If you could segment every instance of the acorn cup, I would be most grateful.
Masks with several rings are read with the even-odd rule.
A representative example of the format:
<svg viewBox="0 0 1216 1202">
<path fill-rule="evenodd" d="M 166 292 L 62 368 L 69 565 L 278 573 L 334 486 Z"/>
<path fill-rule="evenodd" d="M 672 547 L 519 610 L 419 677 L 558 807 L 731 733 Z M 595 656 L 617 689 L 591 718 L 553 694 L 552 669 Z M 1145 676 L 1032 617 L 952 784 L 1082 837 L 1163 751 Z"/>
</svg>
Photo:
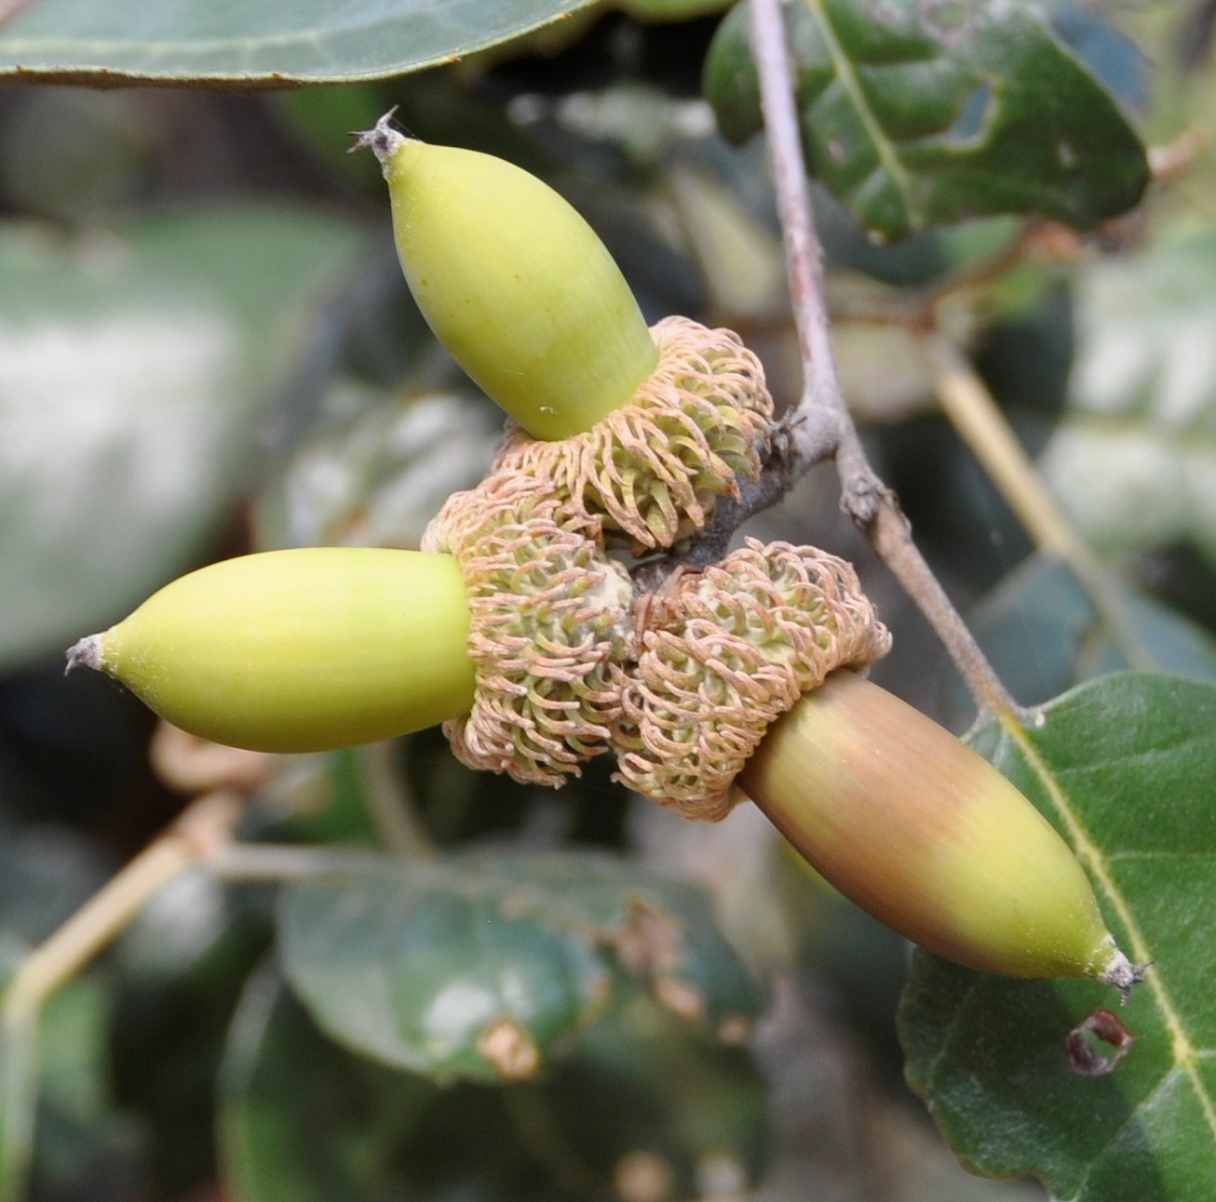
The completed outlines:
<svg viewBox="0 0 1216 1202">
<path fill-rule="evenodd" d="M 467 649 L 470 627 L 466 589 L 453 557 L 405 550 L 333 547 L 272 551 L 230 559 L 197 570 L 166 585 L 116 626 L 81 640 L 68 651 L 68 669 L 86 665 L 118 679 L 159 715 L 189 733 L 220 743 L 256 751 L 310 752 L 360 744 L 419 730 L 468 712 L 474 701 L 475 672 Z"/>
<path fill-rule="evenodd" d="M 391 128 L 391 111 L 359 136 L 353 150 L 371 148 L 379 159 L 388 185 L 398 257 L 411 291 L 435 334 L 471 378 L 514 419 L 492 472 L 529 475 L 603 524 L 604 539 L 638 550 L 671 547 L 706 525 L 718 497 L 738 496 L 741 480 L 756 480 L 770 443 L 773 406 L 758 359 L 731 330 L 711 330 L 683 317 L 667 317 L 648 330 L 628 284 L 601 240 L 564 198 L 524 170 L 487 154 L 422 143 Z"/>
<path fill-rule="evenodd" d="M 890 640 L 848 563 L 816 549 L 750 541 L 710 568 L 677 572 L 638 613 L 638 662 L 622 670 L 622 719 L 615 738 L 621 780 L 687 817 L 721 821 L 744 796 L 752 800 L 799 853 L 845 896 L 921 947 L 973 968 L 1015 977 L 1091 977 L 1126 992 L 1142 977 L 1107 932 L 1087 877 L 1067 845 L 1035 807 L 995 768 L 945 729 L 855 672 L 886 653 Z"/>
</svg>

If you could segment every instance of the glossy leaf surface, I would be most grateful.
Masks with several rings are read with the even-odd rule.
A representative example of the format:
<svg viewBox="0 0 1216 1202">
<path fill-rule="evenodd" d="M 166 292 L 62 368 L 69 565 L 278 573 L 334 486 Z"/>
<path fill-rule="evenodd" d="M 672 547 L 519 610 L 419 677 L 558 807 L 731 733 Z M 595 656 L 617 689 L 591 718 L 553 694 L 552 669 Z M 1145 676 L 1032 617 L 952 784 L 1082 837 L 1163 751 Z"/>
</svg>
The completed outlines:
<svg viewBox="0 0 1216 1202">
<path fill-rule="evenodd" d="M 370 860 L 367 868 L 295 884 L 284 895 L 280 919 L 282 958 L 289 982 L 326 1033 L 367 1056 L 442 1078 L 523 1079 L 572 1049 L 572 1038 L 606 1011 L 622 975 L 641 982 L 667 1010 L 700 1028 L 738 1039 L 759 1007 L 759 994 L 741 963 L 717 931 L 705 896 L 688 886 L 656 879 L 614 859 L 585 855 L 514 855 L 480 853 L 426 866 Z"/>
<path fill-rule="evenodd" d="M 993 214 L 1032 212 L 1084 228 L 1133 207 L 1149 179 L 1143 146 L 1107 91 L 1030 6 L 987 0 L 925 4 L 876 4 L 855 0 L 794 0 L 786 8 L 796 75 L 797 98 L 809 171 L 825 183 L 872 237 L 894 239 L 933 225 Z M 742 4 L 724 21 L 706 64 L 706 90 L 724 135 L 741 142 L 761 127 L 756 71 L 750 56 L 747 9 Z"/>
<path fill-rule="evenodd" d="M 288 83 L 337 82 L 388 77 L 452 61 L 570 16 L 592 0 L 360 0 L 355 4 L 334 5 L 324 0 L 299 0 L 289 5 L 273 0 L 244 0 L 222 5 L 197 4 L 190 0 L 165 0 L 153 5 L 118 2 L 99 5 L 77 0 L 34 0 L 6 20 L 0 40 L 0 76 L 21 81 L 53 81 L 115 86 L 123 83 L 205 81 L 217 85 L 280 87 Z"/>
<path fill-rule="evenodd" d="M 590 1035 L 582 1049 L 538 1084 L 487 1085 L 465 1082 L 445 1085 L 363 1059 L 324 1037 L 292 995 L 266 974 L 254 978 L 241 1003 L 230 1041 L 220 1089 L 221 1156 L 227 1186 L 244 1202 L 365 1202 L 366 1198 L 464 1198 L 474 1202 L 613 1196 L 612 1185 L 633 1157 L 632 1180 L 668 1179 L 683 1197 L 692 1197 L 705 1165 L 741 1184 L 758 1176 L 766 1124 L 762 1081 L 746 1052 L 706 1041 L 635 993 Z"/>
<path fill-rule="evenodd" d="M 1090 983 L 1010 981 L 967 971 L 920 952 L 901 1010 L 901 1029 L 912 1086 L 923 1095 L 955 1151 L 976 1171 L 993 1175 L 1034 1174 L 1058 1197 L 1083 1202 L 1171 1202 L 1216 1196 L 1216 1006 L 1210 986 L 1216 967 L 1210 920 L 1216 898 L 1216 687 L 1160 676 L 1128 674 L 1092 681 L 1052 703 L 1042 728 L 1012 735 L 991 725 L 975 733 L 973 743 L 1025 791 L 1069 839 L 1089 873 L 1115 936 L 1133 959 L 1154 963 L 1124 1009 L 1110 990 Z M 1112 1047 L 1085 1034 L 1071 1035 L 1096 1010 L 1107 1010 L 1136 1040 L 1108 1075 L 1082 1075 L 1065 1042 L 1081 1038 L 1096 1056 L 1110 1059 Z"/>
</svg>

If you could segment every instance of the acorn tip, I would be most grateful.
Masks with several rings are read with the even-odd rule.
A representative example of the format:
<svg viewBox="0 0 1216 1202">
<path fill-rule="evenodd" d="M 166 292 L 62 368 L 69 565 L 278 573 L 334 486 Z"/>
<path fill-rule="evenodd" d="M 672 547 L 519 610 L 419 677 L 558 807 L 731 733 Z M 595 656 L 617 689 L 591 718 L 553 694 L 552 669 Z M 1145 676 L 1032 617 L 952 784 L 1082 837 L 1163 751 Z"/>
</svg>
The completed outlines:
<svg viewBox="0 0 1216 1202">
<path fill-rule="evenodd" d="M 79 640 L 69 648 L 66 654 L 65 676 L 78 667 L 85 667 L 95 670 L 100 670 L 102 666 L 101 635 L 94 634 Z"/>
<path fill-rule="evenodd" d="M 394 106 L 379 118 L 372 130 L 358 131 L 349 131 L 357 140 L 346 153 L 353 153 L 370 148 L 382 165 L 386 166 L 393 153 L 406 138 L 391 126 L 392 120 L 398 106 Z"/>
<path fill-rule="evenodd" d="M 1103 982 L 1118 989 L 1121 999 L 1121 1005 L 1125 1005 L 1133 987 L 1144 980 L 1146 971 L 1150 966 L 1151 962 L 1140 965 L 1134 964 L 1122 951 L 1116 950 L 1115 955 L 1098 978 Z"/>
</svg>

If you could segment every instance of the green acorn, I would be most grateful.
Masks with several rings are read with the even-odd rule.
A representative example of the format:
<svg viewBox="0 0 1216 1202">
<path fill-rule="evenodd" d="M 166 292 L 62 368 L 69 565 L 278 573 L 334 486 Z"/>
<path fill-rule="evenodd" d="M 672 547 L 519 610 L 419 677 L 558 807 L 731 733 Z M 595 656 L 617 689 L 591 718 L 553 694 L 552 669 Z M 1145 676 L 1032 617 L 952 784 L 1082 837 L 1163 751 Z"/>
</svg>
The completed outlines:
<svg viewBox="0 0 1216 1202">
<path fill-rule="evenodd" d="M 467 713 L 474 701 L 475 674 L 467 648 L 470 625 L 467 596 L 459 568 L 452 556 L 373 548 L 307 548 L 259 553 L 216 563 L 171 582 L 110 630 L 81 640 L 68 652 L 68 667 L 87 666 L 113 675 L 167 721 L 202 738 L 252 750 L 282 752 L 318 751 L 374 741 L 421 729 Z"/>
<path fill-rule="evenodd" d="M 484 392 L 538 439 L 561 439 L 585 430 L 628 401 L 657 364 L 658 351 L 631 290 L 607 249 L 577 211 L 548 185 L 513 164 L 480 152 L 429 144 L 406 137 L 391 128 L 389 112 L 351 148 L 371 147 L 381 162 L 391 199 L 395 240 L 404 274 L 422 313 L 441 342 Z"/>
<path fill-rule="evenodd" d="M 546 184 L 511 164 L 485 154 L 419 142 L 392 130 L 388 113 L 355 144 L 375 150 L 388 181 L 398 255 L 411 290 L 434 332 L 472 379 L 514 419 L 492 472 L 529 475 L 603 524 L 606 540 L 638 551 L 674 545 L 706 526 L 718 497 L 739 496 L 741 480 L 756 480 L 770 443 L 773 407 L 759 360 L 732 331 L 709 329 L 685 318 L 667 317 L 647 331 L 640 309 L 609 252 L 578 213 Z"/>
</svg>

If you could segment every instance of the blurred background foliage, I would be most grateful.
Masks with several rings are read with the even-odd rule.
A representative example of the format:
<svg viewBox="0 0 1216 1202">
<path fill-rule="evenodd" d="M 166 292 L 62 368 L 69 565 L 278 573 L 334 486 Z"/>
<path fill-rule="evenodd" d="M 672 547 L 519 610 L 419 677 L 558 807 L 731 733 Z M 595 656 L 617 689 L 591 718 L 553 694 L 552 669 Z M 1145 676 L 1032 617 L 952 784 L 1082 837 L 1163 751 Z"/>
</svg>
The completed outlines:
<svg viewBox="0 0 1216 1202">
<path fill-rule="evenodd" d="M 400 125 L 424 138 L 492 150 L 543 176 L 581 208 L 617 257 L 651 319 L 675 312 L 737 328 L 765 360 L 779 402 L 797 396 L 797 364 L 762 144 L 722 142 L 702 96 L 701 65 L 725 4 L 636 1 L 447 67 L 380 82 L 247 95 L 191 90 L 7 86 L 0 97 L 0 973 L 7 973 L 180 810 L 192 790 L 149 764 L 152 717 L 100 675 L 61 676 L 65 645 L 116 620 L 158 585 L 194 566 L 249 549 L 330 542 L 412 546 L 446 494 L 475 483 L 488 463 L 501 421 L 430 338 L 399 276 L 376 162 L 345 154 L 350 135 L 396 104 Z M 750 813 L 715 828 L 693 828 L 613 786 L 600 765 L 557 795 L 466 772 L 433 730 L 386 747 L 276 762 L 250 797 L 241 832 L 252 841 L 387 849 L 405 857 L 480 848 L 529 857 L 587 851 L 705 889 L 714 908 L 686 921 L 702 1001 L 731 997 L 759 1029 L 746 1045 L 694 1024 L 651 965 L 629 959 L 620 894 L 577 922 L 562 908 L 578 889 L 549 881 L 519 947 L 544 937 L 570 954 L 551 1034 L 583 1032 L 543 1079 L 503 1085 L 388 1063 L 326 1029 L 298 999 L 301 947 L 279 968 L 272 949 L 277 890 L 188 874 L 158 895 L 111 953 L 60 992 L 43 1014 L 31 1197 L 39 1202 L 568 1198 L 807 1197 L 898 1202 L 1035 1198 L 1036 1186 L 968 1178 L 903 1087 L 892 1014 L 907 966 L 903 943 L 821 887 Z M 1208 143 L 1130 217 L 1056 256 L 1025 259 L 966 296 L 955 315 L 986 383 L 1086 538 L 1128 590 L 1155 666 L 1213 677 L 1216 619 L 1216 181 L 1211 3 L 1058 7 L 1058 27 L 1102 75 L 1150 143 L 1168 144 L 1199 124 Z M 932 378 L 908 328 L 853 319 L 845 302 L 835 330 L 845 387 L 879 472 L 899 492 L 923 549 L 1023 702 L 1042 700 L 1089 674 L 1127 662 L 1068 571 L 1037 551 L 934 401 Z M 833 472 L 820 468 L 746 533 L 820 545 L 854 560 L 897 639 L 874 678 L 961 731 L 971 718 L 936 642 L 839 512 Z M 1019 221 L 1003 217 L 875 245 L 823 190 L 816 197 L 834 296 L 909 296 L 992 255 L 1019 235 Z M 477 923 L 443 899 L 435 923 L 473 938 Z M 521 969 L 528 999 L 550 987 Z"/>
</svg>

